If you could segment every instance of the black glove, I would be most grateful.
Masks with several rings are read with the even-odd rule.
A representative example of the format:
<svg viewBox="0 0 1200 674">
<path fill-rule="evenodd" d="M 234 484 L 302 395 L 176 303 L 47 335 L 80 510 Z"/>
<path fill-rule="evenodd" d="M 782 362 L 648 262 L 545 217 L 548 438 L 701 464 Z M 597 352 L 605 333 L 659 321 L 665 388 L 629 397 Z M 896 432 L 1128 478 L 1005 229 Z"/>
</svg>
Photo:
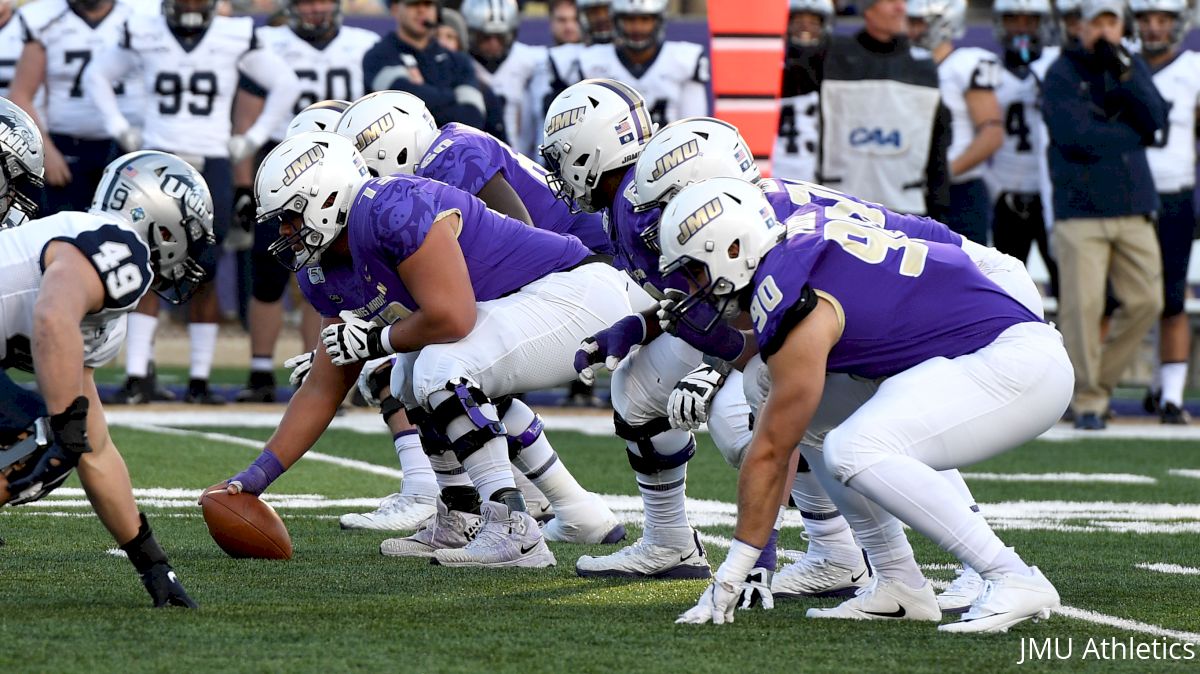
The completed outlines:
<svg viewBox="0 0 1200 674">
<path fill-rule="evenodd" d="M 171 566 L 164 562 L 153 565 L 147 572 L 141 574 L 141 580 L 152 599 L 154 608 L 160 608 L 174 606 L 190 608 L 198 608 L 198 604 L 190 598 Z"/>
<path fill-rule="evenodd" d="M 256 206 L 253 193 L 253 189 L 249 187 L 236 187 L 234 193 L 234 215 L 233 222 L 242 229 L 247 232 L 253 232 L 256 222 Z"/>
<path fill-rule="evenodd" d="M 86 426 L 89 401 L 85 396 L 78 396 L 66 410 L 49 418 L 52 443 L 41 456 L 32 470 L 25 476 L 8 484 L 9 492 L 16 495 L 8 504 L 17 505 L 38 500 L 60 486 L 78 464 L 82 454 L 92 451 L 87 441 L 87 430 Z M 34 488 L 29 494 L 22 493 Z"/>
<path fill-rule="evenodd" d="M 1127 81 L 1132 75 L 1133 64 L 1131 55 L 1123 45 L 1117 44 L 1101 39 L 1096 42 L 1094 52 L 1098 62 L 1104 70 L 1111 73 L 1120 81 Z"/>
</svg>

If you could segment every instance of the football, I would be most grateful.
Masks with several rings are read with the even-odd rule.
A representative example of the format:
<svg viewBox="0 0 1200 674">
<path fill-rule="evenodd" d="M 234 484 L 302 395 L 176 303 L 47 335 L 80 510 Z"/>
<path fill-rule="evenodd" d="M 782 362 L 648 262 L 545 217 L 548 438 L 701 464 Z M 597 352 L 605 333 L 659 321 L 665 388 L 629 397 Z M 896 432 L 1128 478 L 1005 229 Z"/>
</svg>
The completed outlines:
<svg viewBox="0 0 1200 674">
<path fill-rule="evenodd" d="M 205 490 L 201 498 L 203 516 L 211 536 L 221 549 L 234 558 L 291 559 L 293 552 L 292 544 L 286 526 L 272 507 L 250 493 L 229 494 L 225 490 L 225 483 L 220 483 Z"/>
</svg>

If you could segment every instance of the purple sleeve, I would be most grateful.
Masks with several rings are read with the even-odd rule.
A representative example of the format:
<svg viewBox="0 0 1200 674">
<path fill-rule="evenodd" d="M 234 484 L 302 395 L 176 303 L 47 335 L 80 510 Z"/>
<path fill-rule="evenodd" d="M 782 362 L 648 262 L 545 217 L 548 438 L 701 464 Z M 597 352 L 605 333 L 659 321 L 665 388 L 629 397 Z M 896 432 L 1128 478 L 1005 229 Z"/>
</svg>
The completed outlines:
<svg viewBox="0 0 1200 674">
<path fill-rule="evenodd" d="M 442 139 L 431 148 L 418 170 L 418 175 L 443 182 L 475 195 L 504 165 L 503 150 L 495 139 L 480 133 L 471 131 L 453 131 L 447 135 L 444 131 Z"/>
</svg>

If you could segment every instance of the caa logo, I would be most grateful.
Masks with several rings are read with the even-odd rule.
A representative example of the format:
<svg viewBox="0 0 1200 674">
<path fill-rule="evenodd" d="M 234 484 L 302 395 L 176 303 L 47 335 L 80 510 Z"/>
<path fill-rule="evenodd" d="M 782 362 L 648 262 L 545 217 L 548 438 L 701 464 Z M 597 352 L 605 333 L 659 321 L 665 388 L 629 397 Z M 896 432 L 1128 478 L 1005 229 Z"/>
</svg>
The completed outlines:
<svg viewBox="0 0 1200 674">
<path fill-rule="evenodd" d="M 857 127 L 850 132 L 849 140 L 851 147 L 857 148 L 872 149 L 894 152 L 899 152 L 904 150 L 901 133 L 899 129 L 886 130 L 878 127 L 874 128 Z"/>
</svg>

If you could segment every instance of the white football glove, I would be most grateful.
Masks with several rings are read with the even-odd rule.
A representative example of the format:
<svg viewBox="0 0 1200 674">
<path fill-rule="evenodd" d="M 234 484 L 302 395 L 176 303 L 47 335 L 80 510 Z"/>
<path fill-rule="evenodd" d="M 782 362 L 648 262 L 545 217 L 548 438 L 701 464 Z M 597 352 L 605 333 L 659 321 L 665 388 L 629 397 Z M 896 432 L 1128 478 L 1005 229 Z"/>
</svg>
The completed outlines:
<svg viewBox="0 0 1200 674">
<path fill-rule="evenodd" d="M 667 289 L 662 299 L 658 300 L 659 307 L 657 311 L 657 316 L 660 327 L 664 333 L 674 334 L 675 326 L 675 317 L 670 311 L 675 305 L 687 297 L 686 293 L 675 289 Z"/>
<path fill-rule="evenodd" d="M 740 585 L 714 579 L 704 592 L 696 605 L 682 614 L 676 620 L 676 624 L 705 624 L 711 620 L 714 624 L 734 623 L 734 615 L 742 593 Z"/>
<path fill-rule="evenodd" d="M 380 399 L 375 395 L 376 383 L 371 380 L 377 376 L 390 375 L 390 371 L 393 365 L 393 359 L 389 357 L 370 361 L 365 364 L 360 374 L 357 384 L 358 389 L 365 402 L 372 407 L 379 407 L 381 403 Z M 387 374 L 381 371 L 387 369 Z"/>
<path fill-rule="evenodd" d="M 235 164 L 240 162 L 255 153 L 258 149 L 259 145 L 245 135 L 241 134 L 236 134 L 231 137 L 227 144 L 230 156 L 230 161 Z"/>
<path fill-rule="evenodd" d="M 683 377 L 674 387 L 669 396 L 667 407 L 669 421 L 673 428 L 687 430 L 696 430 L 708 420 L 708 411 L 716 394 L 727 377 L 708 364 L 702 364 Z"/>
<path fill-rule="evenodd" d="M 284 366 L 292 370 L 289 377 L 290 384 L 295 388 L 299 388 L 311 370 L 315 357 L 315 351 L 311 351 L 292 357 L 284 362 Z"/>
<path fill-rule="evenodd" d="M 360 319 L 347 310 L 341 313 L 342 323 L 328 326 L 321 331 L 321 340 L 334 365 L 342 366 L 365 360 L 383 357 L 394 353 L 389 344 L 385 345 L 385 337 L 389 326 L 382 326 Z"/>
<path fill-rule="evenodd" d="M 141 149 L 143 144 L 143 134 L 140 128 L 134 126 L 130 126 L 118 134 L 116 139 L 119 146 L 126 152 L 133 152 Z"/>
<path fill-rule="evenodd" d="M 773 570 L 761 567 L 755 567 L 747 577 L 745 583 L 742 587 L 738 606 L 739 610 L 752 608 L 760 605 L 765 610 L 770 610 L 774 608 L 773 596 L 771 592 L 771 584 L 774 572 Z"/>
</svg>

